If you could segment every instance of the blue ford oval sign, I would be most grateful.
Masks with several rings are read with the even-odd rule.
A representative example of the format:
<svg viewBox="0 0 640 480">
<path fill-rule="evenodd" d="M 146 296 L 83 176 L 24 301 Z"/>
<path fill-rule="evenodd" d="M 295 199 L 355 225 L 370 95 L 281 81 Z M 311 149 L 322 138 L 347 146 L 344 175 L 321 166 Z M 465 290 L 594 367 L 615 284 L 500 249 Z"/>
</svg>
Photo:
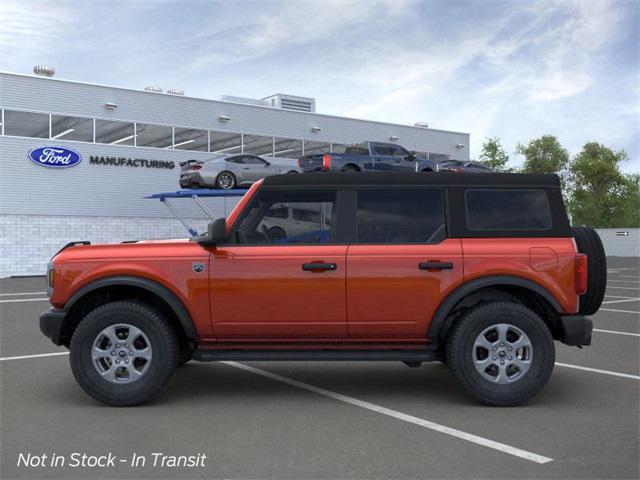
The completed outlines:
<svg viewBox="0 0 640 480">
<path fill-rule="evenodd" d="M 72 167 L 78 164 L 83 160 L 80 154 L 70 149 L 63 147 L 49 147 L 41 147 L 31 150 L 28 155 L 29 159 L 33 162 L 44 167 L 55 168 L 67 168 Z"/>
</svg>

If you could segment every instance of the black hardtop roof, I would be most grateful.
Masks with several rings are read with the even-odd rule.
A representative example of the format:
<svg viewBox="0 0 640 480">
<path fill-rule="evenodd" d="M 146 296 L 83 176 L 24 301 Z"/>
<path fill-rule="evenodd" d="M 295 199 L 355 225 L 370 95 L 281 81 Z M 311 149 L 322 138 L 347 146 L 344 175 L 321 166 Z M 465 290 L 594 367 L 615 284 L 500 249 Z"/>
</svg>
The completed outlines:
<svg viewBox="0 0 640 480">
<path fill-rule="evenodd" d="M 524 174 L 502 173 L 449 173 L 445 172 L 431 173 L 411 173 L 335 172 L 315 172 L 313 173 L 275 175 L 264 179 L 263 186 L 286 187 L 360 186 L 414 186 L 430 185 L 449 186 L 468 186 L 489 187 L 493 186 L 506 187 L 560 187 L 559 177 L 554 174 Z"/>
</svg>

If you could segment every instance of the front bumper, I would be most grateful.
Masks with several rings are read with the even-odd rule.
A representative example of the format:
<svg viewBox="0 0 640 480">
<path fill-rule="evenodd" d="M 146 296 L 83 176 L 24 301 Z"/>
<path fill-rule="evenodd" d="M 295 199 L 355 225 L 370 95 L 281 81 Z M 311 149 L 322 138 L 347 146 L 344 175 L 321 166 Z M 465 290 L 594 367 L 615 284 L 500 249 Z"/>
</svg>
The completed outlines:
<svg viewBox="0 0 640 480">
<path fill-rule="evenodd" d="M 581 315 L 569 315 L 567 316 L 560 316 L 560 322 L 561 338 L 558 339 L 567 345 L 574 346 L 591 345 L 591 339 L 593 327 L 593 323 L 592 320 Z"/>
<path fill-rule="evenodd" d="M 54 344 L 59 346 L 68 343 L 65 333 L 65 326 L 67 311 L 51 308 L 50 309 L 42 313 L 39 318 L 41 332 L 47 337 L 51 339 Z"/>
</svg>

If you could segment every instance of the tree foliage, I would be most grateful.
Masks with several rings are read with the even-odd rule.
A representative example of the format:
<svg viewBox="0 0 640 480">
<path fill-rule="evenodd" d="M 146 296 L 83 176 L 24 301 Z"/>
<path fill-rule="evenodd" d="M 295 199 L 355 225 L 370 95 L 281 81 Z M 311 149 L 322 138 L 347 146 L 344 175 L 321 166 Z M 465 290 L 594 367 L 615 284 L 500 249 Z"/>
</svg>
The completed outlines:
<svg viewBox="0 0 640 480">
<path fill-rule="evenodd" d="M 539 138 L 533 139 L 526 144 L 519 144 L 516 148 L 516 153 L 523 155 L 525 158 L 521 173 L 555 173 L 562 174 L 566 169 L 569 163 L 569 152 L 563 147 L 555 136 L 551 135 L 544 135 Z"/>
<path fill-rule="evenodd" d="M 508 171 L 506 166 L 509 160 L 509 156 L 508 155 L 502 146 L 499 138 L 494 137 L 492 138 L 486 138 L 486 140 L 483 144 L 482 151 L 479 157 L 480 162 L 495 171 Z"/>
<path fill-rule="evenodd" d="M 618 164 L 628 158 L 623 150 L 615 152 L 611 149 L 596 142 L 589 142 L 584 145 L 580 153 L 573 158 L 569 170 L 569 196 L 568 207 L 574 224 L 603 228 L 626 227 L 640 227 L 639 175 L 623 175 Z"/>
</svg>

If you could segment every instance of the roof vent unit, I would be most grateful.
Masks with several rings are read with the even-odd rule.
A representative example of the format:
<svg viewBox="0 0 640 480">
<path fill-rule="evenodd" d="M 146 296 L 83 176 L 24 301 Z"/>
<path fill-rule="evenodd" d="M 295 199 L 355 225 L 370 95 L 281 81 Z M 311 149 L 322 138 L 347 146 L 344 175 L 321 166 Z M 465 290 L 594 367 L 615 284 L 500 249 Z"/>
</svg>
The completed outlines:
<svg viewBox="0 0 640 480">
<path fill-rule="evenodd" d="M 305 112 L 315 112 L 315 98 L 302 97 L 284 94 L 277 94 L 261 99 L 273 107 L 290 110 Z"/>
<path fill-rule="evenodd" d="M 424 122 L 418 122 L 414 123 L 414 126 L 424 128 L 429 128 L 429 127 L 428 123 Z"/>
<path fill-rule="evenodd" d="M 55 74 L 55 68 L 50 66 L 42 65 L 38 65 L 33 68 L 33 70 L 34 74 L 39 76 L 48 77 L 53 77 Z"/>
<path fill-rule="evenodd" d="M 144 88 L 145 92 L 146 91 L 157 93 L 162 93 L 163 89 L 159 87 L 154 85 L 149 85 Z"/>
<path fill-rule="evenodd" d="M 184 96 L 185 92 L 183 90 L 177 89 L 170 89 L 165 93 L 173 95 Z"/>
</svg>

